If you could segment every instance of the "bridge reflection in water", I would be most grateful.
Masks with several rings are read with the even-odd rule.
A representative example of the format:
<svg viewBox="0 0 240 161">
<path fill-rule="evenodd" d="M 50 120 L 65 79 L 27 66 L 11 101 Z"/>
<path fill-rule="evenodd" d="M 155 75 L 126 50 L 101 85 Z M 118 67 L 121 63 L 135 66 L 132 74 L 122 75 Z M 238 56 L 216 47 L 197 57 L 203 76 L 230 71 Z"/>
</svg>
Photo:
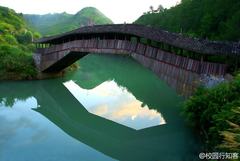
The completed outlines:
<svg viewBox="0 0 240 161">
<path fill-rule="evenodd" d="M 138 25 L 101 25 L 99 26 L 93 26 L 83 27 L 64 34 L 40 39 L 41 40 L 36 41 L 37 49 L 34 56 L 35 62 L 40 71 L 47 72 L 55 72 L 60 71 L 79 59 L 90 53 L 126 54 L 130 55 L 139 62 L 153 71 L 162 79 L 166 81 L 171 86 L 175 88 L 180 93 L 186 96 L 191 95 L 194 90 L 199 86 L 200 74 L 207 74 L 221 76 L 225 75 L 226 71 L 226 65 L 207 61 L 206 57 L 210 55 L 232 57 L 240 56 L 240 43 L 220 42 L 195 39 L 186 37 L 179 34 L 171 33 L 159 29 Z M 189 55 L 193 55 L 190 59 Z"/>
<path fill-rule="evenodd" d="M 127 127 L 89 113 L 84 107 L 79 104 L 65 88 L 62 84 L 53 87 L 52 85 L 41 83 L 36 88 L 38 89 L 31 89 L 30 95 L 36 91 L 38 92 L 33 96 L 37 99 L 38 108 L 31 109 L 38 112 L 51 121 L 69 135 L 83 143 L 88 145 L 102 153 L 118 160 L 124 160 L 128 161 L 137 160 L 141 161 L 150 160 L 159 160 L 163 159 L 172 160 L 182 158 L 185 160 L 192 160 L 196 157 L 197 149 L 193 149 L 197 144 L 190 139 L 191 135 L 186 131 L 178 130 L 183 128 L 182 122 L 172 122 L 173 120 L 169 120 L 170 125 L 166 126 L 164 125 L 155 127 L 148 129 L 139 130 L 137 131 Z M 59 90 L 65 91 L 67 92 L 59 92 Z M 190 148 L 183 148 L 181 147 L 192 147 Z M 18 94 L 21 95 L 20 91 Z"/>
<path fill-rule="evenodd" d="M 34 110 L 41 114 L 63 130 L 69 135 L 83 143 L 88 145 L 102 153 L 118 160 L 166 160 L 179 160 L 180 157 L 183 160 L 195 160 L 198 155 L 199 145 L 192 135 L 192 131 L 188 130 L 179 114 L 180 109 L 176 108 L 182 99 L 175 95 L 173 90 L 167 91 L 169 89 L 166 85 L 159 90 L 156 81 L 149 81 L 149 78 L 154 76 L 150 74 L 146 75 L 148 82 L 153 85 L 147 87 L 145 77 L 140 80 L 141 76 L 131 77 L 127 77 L 124 71 L 121 72 L 113 68 L 110 74 L 106 74 L 105 70 L 102 68 L 95 69 L 94 75 L 97 79 L 85 78 L 81 77 L 85 83 L 81 84 L 82 88 L 89 90 L 94 88 L 114 77 L 117 84 L 129 90 L 135 97 L 139 101 L 148 106 L 150 110 L 153 108 L 162 114 L 167 124 L 139 130 L 135 130 L 114 122 L 92 114 L 87 111 L 71 94 L 62 83 L 68 81 L 67 78 L 43 81 L 27 82 L 29 83 L 19 82 L 14 82 L 0 85 L 1 93 L 0 98 L 6 98 L 10 102 L 16 98 L 23 99 L 34 96 L 37 99 L 38 108 L 32 110 Z M 86 62 L 82 62 L 82 70 L 89 68 L 95 63 L 87 61 Z M 73 73 L 73 80 L 80 77 L 81 73 Z M 138 69 L 133 69 L 128 75 L 134 75 Z M 124 65 L 126 61 L 132 60 L 125 60 L 121 62 Z M 87 62 L 89 66 L 85 66 Z M 106 65 L 106 68 L 110 67 Z M 24 91 L 24 96 L 22 91 Z"/>
</svg>

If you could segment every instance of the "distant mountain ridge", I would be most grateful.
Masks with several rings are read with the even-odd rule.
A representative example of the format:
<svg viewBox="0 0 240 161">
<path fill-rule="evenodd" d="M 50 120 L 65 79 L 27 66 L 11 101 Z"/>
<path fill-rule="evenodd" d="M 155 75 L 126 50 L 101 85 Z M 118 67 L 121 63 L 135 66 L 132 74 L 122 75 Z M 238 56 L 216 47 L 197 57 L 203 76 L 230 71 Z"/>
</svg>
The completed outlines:
<svg viewBox="0 0 240 161">
<path fill-rule="evenodd" d="M 69 14 L 65 12 L 61 13 L 49 14 L 41 15 L 29 14 L 25 14 L 24 17 L 30 26 L 42 34 L 43 36 L 52 35 L 63 33 L 80 27 L 83 26 L 91 25 L 112 24 L 113 22 L 101 12 L 97 9 L 93 7 L 86 7 L 81 10 L 74 15 L 73 14 Z"/>
</svg>

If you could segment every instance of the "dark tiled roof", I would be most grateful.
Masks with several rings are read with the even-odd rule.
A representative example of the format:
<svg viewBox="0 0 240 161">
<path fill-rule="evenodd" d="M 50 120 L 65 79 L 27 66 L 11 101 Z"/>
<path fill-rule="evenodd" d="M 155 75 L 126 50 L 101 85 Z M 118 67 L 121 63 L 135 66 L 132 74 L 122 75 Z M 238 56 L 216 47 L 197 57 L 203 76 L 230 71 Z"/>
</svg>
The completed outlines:
<svg viewBox="0 0 240 161">
<path fill-rule="evenodd" d="M 49 37 L 45 37 L 40 39 L 35 42 L 40 43 L 46 43 L 51 42 L 64 37 L 76 34 L 85 34 L 92 33 L 90 34 L 99 33 L 117 33 L 134 35 L 140 37 L 142 37 L 156 41 L 161 42 L 177 47 L 187 50 L 193 51 L 199 53 L 205 54 L 224 55 L 229 55 L 233 56 L 235 55 L 239 56 L 240 54 L 240 43 L 238 42 L 228 42 L 216 41 L 212 41 L 201 39 L 192 38 L 181 35 L 182 34 L 173 33 L 156 28 L 141 25 L 131 24 L 120 24 L 116 25 L 99 25 L 82 27 L 78 29 L 58 35 Z"/>
</svg>

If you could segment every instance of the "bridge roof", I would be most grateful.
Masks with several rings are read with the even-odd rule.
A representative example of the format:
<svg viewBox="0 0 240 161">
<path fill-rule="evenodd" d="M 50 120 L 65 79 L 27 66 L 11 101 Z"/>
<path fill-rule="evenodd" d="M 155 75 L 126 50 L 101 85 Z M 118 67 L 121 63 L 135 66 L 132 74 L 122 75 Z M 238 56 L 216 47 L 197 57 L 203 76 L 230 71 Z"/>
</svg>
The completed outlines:
<svg viewBox="0 0 240 161">
<path fill-rule="evenodd" d="M 116 33 L 132 35 L 156 41 L 165 43 L 176 47 L 195 52 L 204 54 L 223 55 L 240 56 L 240 42 L 234 42 L 212 41 L 203 39 L 191 38 L 177 33 L 173 33 L 157 28 L 147 26 L 132 24 L 115 24 L 113 25 L 101 25 L 87 26 L 79 28 L 75 30 L 58 35 L 48 37 L 44 37 L 34 42 L 37 43 L 50 43 L 68 36 L 79 34 L 89 34 L 112 33 Z"/>
</svg>

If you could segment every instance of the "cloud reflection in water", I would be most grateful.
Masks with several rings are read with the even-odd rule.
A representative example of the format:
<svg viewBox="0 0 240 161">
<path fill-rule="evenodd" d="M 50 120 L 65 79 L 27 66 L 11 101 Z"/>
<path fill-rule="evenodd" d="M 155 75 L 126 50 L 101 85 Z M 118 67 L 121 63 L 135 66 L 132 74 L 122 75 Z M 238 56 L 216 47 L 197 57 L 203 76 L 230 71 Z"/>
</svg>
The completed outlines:
<svg viewBox="0 0 240 161">
<path fill-rule="evenodd" d="M 105 82 L 101 84 L 93 89 L 87 90 L 89 89 L 84 89 L 74 82 L 75 81 L 70 80 L 70 81 L 64 83 L 64 85 L 81 104 L 85 107 L 87 111 L 94 114 L 105 118 L 137 130 L 153 126 L 161 125 L 166 123 L 162 115 L 157 110 L 151 109 L 146 105 L 145 105 L 134 97 L 126 88 L 119 86 L 114 80 Z"/>
</svg>

